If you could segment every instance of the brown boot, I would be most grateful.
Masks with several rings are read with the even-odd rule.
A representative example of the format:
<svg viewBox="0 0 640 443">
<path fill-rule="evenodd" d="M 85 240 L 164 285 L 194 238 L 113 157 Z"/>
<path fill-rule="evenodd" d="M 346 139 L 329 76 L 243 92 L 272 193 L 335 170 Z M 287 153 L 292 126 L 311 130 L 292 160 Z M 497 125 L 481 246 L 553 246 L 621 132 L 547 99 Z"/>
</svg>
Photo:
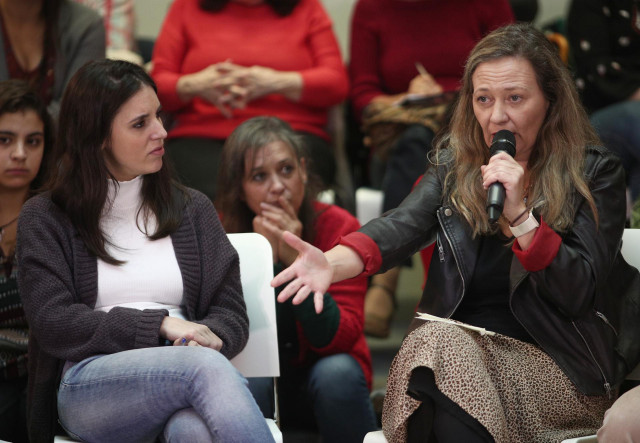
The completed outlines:
<svg viewBox="0 0 640 443">
<path fill-rule="evenodd" d="M 365 298 L 364 312 L 365 316 L 364 331 L 366 335 L 379 338 L 387 338 L 390 333 L 391 322 L 396 306 L 395 294 L 400 268 L 395 267 L 382 274 L 373 276 Z"/>
</svg>

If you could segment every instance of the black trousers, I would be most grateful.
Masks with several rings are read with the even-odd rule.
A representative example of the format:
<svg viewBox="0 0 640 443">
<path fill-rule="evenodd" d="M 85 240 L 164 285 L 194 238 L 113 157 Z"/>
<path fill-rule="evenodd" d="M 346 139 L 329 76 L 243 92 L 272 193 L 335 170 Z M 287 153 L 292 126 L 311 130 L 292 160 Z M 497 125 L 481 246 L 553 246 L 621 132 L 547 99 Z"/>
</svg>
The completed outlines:
<svg viewBox="0 0 640 443">
<path fill-rule="evenodd" d="M 491 443 L 495 441 L 484 426 L 441 392 L 437 388 L 432 370 L 425 367 L 420 367 L 413 370 L 409 382 L 408 395 L 422 402 L 418 409 L 409 417 L 407 443 L 434 443 L 456 443 L 460 442 L 471 443 Z"/>
</svg>

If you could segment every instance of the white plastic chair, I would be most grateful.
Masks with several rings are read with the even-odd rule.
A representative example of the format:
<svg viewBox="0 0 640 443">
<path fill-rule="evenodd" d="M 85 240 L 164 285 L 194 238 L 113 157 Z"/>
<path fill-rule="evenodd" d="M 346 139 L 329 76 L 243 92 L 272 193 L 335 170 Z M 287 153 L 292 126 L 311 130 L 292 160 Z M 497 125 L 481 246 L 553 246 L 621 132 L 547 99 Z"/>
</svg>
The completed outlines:
<svg viewBox="0 0 640 443">
<path fill-rule="evenodd" d="M 621 252 L 624 258 L 630 265 L 640 269 L 640 229 L 625 229 L 623 234 Z M 376 431 L 367 433 L 364 439 L 364 443 L 386 443 L 387 441 L 382 431 Z M 587 436 L 563 440 L 562 443 L 596 443 L 597 439 L 595 435 Z M 627 376 L 627 380 L 640 380 L 640 364 Z"/>
<path fill-rule="evenodd" d="M 356 190 L 356 217 L 362 226 L 372 219 L 378 217 L 382 214 L 384 194 L 383 191 L 365 187 L 361 187 Z"/>
<path fill-rule="evenodd" d="M 238 252 L 240 260 L 241 283 L 250 323 L 249 337 L 246 347 L 230 362 L 246 377 L 280 377 L 277 337 L 274 289 L 270 285 L 273 275 L 273 266 L 271 246 L 267 239 L 261 235 L 254 233 L 227 234 L 229 239 Z M 276 400 L 275 409 L 275 417 L 266 419 L 267 423 L 276 443 L 283 443 L 283 437 L 278 425 L 278 416 L 277 397 L 273 396 Z M 55 443 L 76 441 L 66 436 L 55 436 Z"/>
<path fill-rule="evenodd" d="M 255 233 L 228 234 L 228 238 L 239 253 L 241 281 L 250 324 L 249 338 L 246 347 L 230 362 L 246 377 L 279 377 L 280 373 L 277 335 L 274 288 L 269 284 L 273 278 L 273 257 L 270 243 L 264 236 Z M 283 443 L 282 434 L 278 426 L 278 405 L 274 382 L 275 414 L 274 418 L 266 418 L 267 422 L 276 443 Z"/>
</svg>

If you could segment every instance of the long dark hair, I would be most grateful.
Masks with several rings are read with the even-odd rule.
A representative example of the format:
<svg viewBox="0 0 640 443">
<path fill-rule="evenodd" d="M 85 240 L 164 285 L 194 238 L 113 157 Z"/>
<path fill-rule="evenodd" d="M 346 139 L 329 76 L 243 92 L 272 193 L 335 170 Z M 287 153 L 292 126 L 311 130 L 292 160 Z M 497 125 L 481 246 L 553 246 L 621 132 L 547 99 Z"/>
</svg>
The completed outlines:
<svg viewBox="0 0 640 443">
<path fill-rule="evenodd" d="M 265 0 L 265 3 L 269 5 L 279 16 L 286 16 L 292 13 L 294 9 L 301 0 Z M 221 11 L 231 0 L 200 0 L 200 6 L 203 10 L 215 12 Z"/>
<path fill-rule="evenodd" d="M 106 239 L 98 224 L 107 198 L 109 179 L 117 183 L 105 164 L 103 149 L 110 141 L 113 120 L 121 107 L 145 85 L 157 90 L 154 82 L 140 66 L 124 61 L 101 60 L 89 62 L 77 71 L 66 88 L 61 102 L 56 157 L 59 161 L 51 183 L 52 199 L 69 217 L 89 251 L 107 263 L 121 264 L 105 250 Z M 146 217 L 151 211 L 157 219 L 157 229 L 149 238 L 156 239 L 165 237 L 175 231 L 181 223 L 183 210 L 187 200 L 186 190 L 173 181 L 168 165 L 164 161 L 159 172 L 143 176 L 141 210 Z"/>
<path fill-rule="evenodd" d="M 216 207 L 222 215 L 222 225 L 228 233 L 245 232 L 253 232 L 252 220 L 256 216 L 246 203 L 243 192 L 242 183 L 245 176 L 245 159 L 248 155 L 255 156 L 258 150 L 270 143 L 278 141 L 282 142 L 291 148 L 299 165 L 306 156 L 305 151 L 300 138 L 287 123 L 276 117 L 253 117 L 238 126 L 227 139 L 224 145 L 219 165 Z M 308 178 L 302 203 L 298 215 L 303 227 L 302 238 L 307 241 L 312 241 L 315 235 L 314 222 L 317 215 L 313 207 L 313 201 L 319 190 L 319 180 L 307 169 Z"/>
<path fill-rule="evenodd" d="M 32 111 L 36 113 L 43 124 L 43 131 L 44 139 L 43 154 L 39 170 L 33 181 L 30 184 L 31 195 L 43 185 L 46 180 L 47 175 L 52 169 L 51 163 L 54 140 L 53 127 L 53 122 L 47 110 L 46 106 L 37 94 L 29 85 L 26 81 L 17 79 L 10 79 L 0 83 L 0 116 L 5 114 Z"/>
</svg>

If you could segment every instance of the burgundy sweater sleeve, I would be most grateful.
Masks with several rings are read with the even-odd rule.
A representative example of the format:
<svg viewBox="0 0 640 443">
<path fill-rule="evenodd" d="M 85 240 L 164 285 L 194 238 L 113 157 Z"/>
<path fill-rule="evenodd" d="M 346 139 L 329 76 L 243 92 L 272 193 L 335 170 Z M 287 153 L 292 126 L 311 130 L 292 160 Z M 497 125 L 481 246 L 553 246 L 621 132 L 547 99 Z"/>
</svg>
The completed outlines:
<svg viewBox="0 0 640 443">
<path fill-rule="evenodd" d="M 364 270 L 362 275 L 369 276 L 375 274 L 382 264 L 382 257 L 379 248 L 372 238 L 361 232 L 354 232 L 344 236 L 339 239 L 339 244 L 346 246 L 354 250 L 361 258 L 364 264 Z"/>
<path fill-rule="evenodd" d="M 347 97 L 348 89 L 348 79 L 346 69 L 343 63 L 338 44 L 332 28 L 332 24 L 327 14 L 318 0 L 310 0 L 309 23 L 304 24 L 308 29 L 308 42 L 314 65 L 312 68 L 305 69 L 300 72 L 303 80 L 303 88 L 300 103 L 307 105 L 321 107 L 327 107 L 340 103 Z"/>
<path fill-rule="evenodd" d="M 525 269 L 531 272 L 539 271 L 549 266 L 557 254 L 562 241 L 561 237 L 554 231 L 542 219 L 540 225 L 535 234 L 532 242 L 527 250 L 522 250 L 517 240 L 513 243 L 512 250 Z"/>
</svg>

